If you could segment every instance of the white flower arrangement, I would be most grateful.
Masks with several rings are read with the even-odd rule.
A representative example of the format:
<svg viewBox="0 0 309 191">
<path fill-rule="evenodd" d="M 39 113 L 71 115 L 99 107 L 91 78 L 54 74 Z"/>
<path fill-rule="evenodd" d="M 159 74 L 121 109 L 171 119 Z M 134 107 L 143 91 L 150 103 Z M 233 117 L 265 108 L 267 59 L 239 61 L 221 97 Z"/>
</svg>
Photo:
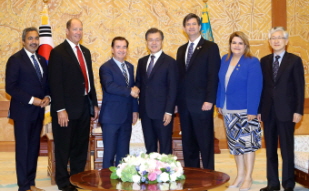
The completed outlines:
<svg viewBox="0 0 309 191">
<path fill-rule="evenodd" d="M 127 157 L 123 158 L 119 165 L 115 168 L 114 166 L 109 168 L 112 172 L 110 179 L 121 179 L 122 182 L 147 183 L 150 184 L 157 183 L 170 182 L 174 182 L 178 180 L 184 180 L 185 178 L 184 172 L 180 162 L 178 161 L 176 156 L 156 153 L 146 154 L 142 153 L 137 156 L 128 155 Z"/>
</svg>

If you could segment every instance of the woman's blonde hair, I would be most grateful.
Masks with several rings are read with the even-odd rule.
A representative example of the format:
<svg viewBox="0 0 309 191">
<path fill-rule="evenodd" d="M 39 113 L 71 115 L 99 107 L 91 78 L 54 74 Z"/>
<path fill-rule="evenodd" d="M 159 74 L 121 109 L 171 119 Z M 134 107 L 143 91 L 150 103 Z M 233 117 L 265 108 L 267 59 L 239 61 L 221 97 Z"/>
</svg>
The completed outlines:
<svg viewBox="0 0 309 191">
<path fill-rule="evenodd" d="M 228 54 L 226 60 L 230 59 L 231 55 L 232 55 L 231 48 L 231 44 L 234 37 L 239 37 L 244 43 L 244 45 L 246 45 L 244 53 L 245 58 L 246 57 L 251 57 L 253 56 L 250 50 L 250 46 L 248 38 L 242 31 L 235 31 L 237 32 L 233 32 L 230 36 L 229 41 L 229 47 Z"/>
</svg>

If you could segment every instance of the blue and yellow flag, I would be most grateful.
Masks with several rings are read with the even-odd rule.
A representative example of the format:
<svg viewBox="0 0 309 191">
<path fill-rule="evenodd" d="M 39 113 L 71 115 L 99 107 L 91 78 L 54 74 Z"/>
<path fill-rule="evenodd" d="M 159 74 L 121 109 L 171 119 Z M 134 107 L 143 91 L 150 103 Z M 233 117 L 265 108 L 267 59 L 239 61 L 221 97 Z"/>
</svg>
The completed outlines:
<svg viewBox="0 0 309 191">
<path fill-rule="evenodd" d="M 214 41 L 214 38 L 212 32 L 210 21 L 209 19 L 208 8 L 207 2 L 206 1 L 205 6 L 202 11 L 201 24 L 201 33 L 203 38 L 210 41 Z"/>
</svg>

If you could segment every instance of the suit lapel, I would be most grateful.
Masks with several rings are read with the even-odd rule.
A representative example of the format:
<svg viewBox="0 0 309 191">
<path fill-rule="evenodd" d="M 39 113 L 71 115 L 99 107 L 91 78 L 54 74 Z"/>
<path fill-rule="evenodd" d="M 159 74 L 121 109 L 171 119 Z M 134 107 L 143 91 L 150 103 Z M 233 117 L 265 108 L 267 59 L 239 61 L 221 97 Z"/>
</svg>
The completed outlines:
<svg viewBox="0 0 309 191">
<path fill-rule="evenodd" d="M 204 39 L 202 38 L 201 38 L 194 51 L 192 56 L 190 60 L 190 62 L 187 70 L 189 70 L 194 63 L 194 60 L 202 49 L 202 47 L 204 43 Z"/>
<path fill-rule="evenodd" d="M 150 75 L 149 80 L 151 79 L 154 74 L 163 63 L 164 62 L 164 58 L 165 56 L 163 51 L 162 53 L 158 59 L 157 60 L 154 66 Z"/>
<path fill-rule="evenodd" d="M 40 83 L 39 79 L 37 75 L 36 71 L 32 62 L 27 54 L 23 48 L 22 51 L 22 55 L 23 59 L 28 66 L 30 66 L 27 68 L 31 68 L 31 72 L 33 73 L 32 75 L 36 76 L 37 81 Z"/>
<path fill-rule="evenodd" d="M 83 75 L 81 70 L 79 62 L 74 52 L 73 51 L 72 47 L 70 45 L 67 41 L 66 39 L 64 42 L 65 48 L 65 49 L 70 56 L 70 58 L 72 58 L 74 62 L 74 64 L 77 68 L 78 66 L 78 68 L 81 73 L 81 75 Z M 87 61 L 86 62 L 87 64 Z"/>
<path fill-rule="evenodd" d="M 112 57 L 110 60 L 112 63 L 113 70 L 115 70 L 117 74 L 120 78 L 123 78 L 123 82 L 126 84 L 125 78 L 122 72 L 122 70 L 121 70 L 113 59 Z M 131 75 L 129 80 L 131 81 Z M 128 70 L 129 72 L 129 69 Z"/>
<path fill-rule="evenodd" d="M 288 59 L 288 55 L 286 51 L 283 57 L 280 65 L 279 68 L 277 75 L 277 77 L 276 81 L 278 81 L 281 76 L 283 72 L 289 64 Z"/>
<path fill-rule="evenodd" d="M 183 47 L 182 51 L 183 52 L 179 54 L 183 57 L 179 60 L 183 61 L 184 62 L 180 63 L 183 70 L 186 71 L 186 58 L 185 60 L 186 56 L 186 52 L 188 44 L 187 42 Z"/>
<path fill-rule="evenodd" d="M 142 64 L 140 69 L 141 71 L 140 70 L 143 79 L 146 79 L 142 81 L 147 82 L 148 81 L 147 70 L 146 71 L 147 67 L 147 62 L 149 58 L 150 55 L 149 55 L 143 59 L 141 64 Z"/>
<path fill-rule="evenodd" d="M 267 58 L 266 63 L 267 61 L 266 66 L 266 71 L 264 71 L 268 73 L 264 76 L 270 78 L 271 80 L 269 81 L 274 82 L 273 75 L 273 71 L 272 67 L 273 61 L 273 54 L 272 54 Z"/>
</svg>

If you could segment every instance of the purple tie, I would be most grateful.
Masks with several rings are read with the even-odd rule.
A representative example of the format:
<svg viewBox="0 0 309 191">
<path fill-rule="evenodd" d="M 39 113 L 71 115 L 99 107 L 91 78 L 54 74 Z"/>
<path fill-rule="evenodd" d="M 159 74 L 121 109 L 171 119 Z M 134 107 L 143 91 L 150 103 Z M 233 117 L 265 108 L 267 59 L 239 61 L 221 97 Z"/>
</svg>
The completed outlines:
<svg viewBox="0 0 309 191">
<path fill-rule="evenodd" d="M 193 52 L 193 49 L 194 43 L 191 43 L 188 50 L 187 54 L 186 67 L 186 71 L 188 69 L 190 62 Z"/>
<path fill-rule="evenodd" d="M 31 57 L 33 60 L 34 65 L 36 72 L 37 75 L 39 79 L 40 83 L 42 83 L 42 76 L 41 71 L 39 67 L 39 65 L 37 61 L 38 60 L 36 60 L 34 55 L 31 56 Z"/>
<path fill-rule="evenodd" d="M 275 57 L 276 60 L 274 61 L 272 66 L 273 70 L 273 78 L 275 82 L 276 80 L 277 75 L 279 68 L 279 62 L 280 56 L 278 55 L 276 56 Z"/>
<path fill-rule="evenodd" d="M 151 55 L 151 60 L 147 69 L 147 76 L 149 77 L 152 71 L 154 65 L 154 61 L 155 57 L 154 55 Z"/>
</svg>

